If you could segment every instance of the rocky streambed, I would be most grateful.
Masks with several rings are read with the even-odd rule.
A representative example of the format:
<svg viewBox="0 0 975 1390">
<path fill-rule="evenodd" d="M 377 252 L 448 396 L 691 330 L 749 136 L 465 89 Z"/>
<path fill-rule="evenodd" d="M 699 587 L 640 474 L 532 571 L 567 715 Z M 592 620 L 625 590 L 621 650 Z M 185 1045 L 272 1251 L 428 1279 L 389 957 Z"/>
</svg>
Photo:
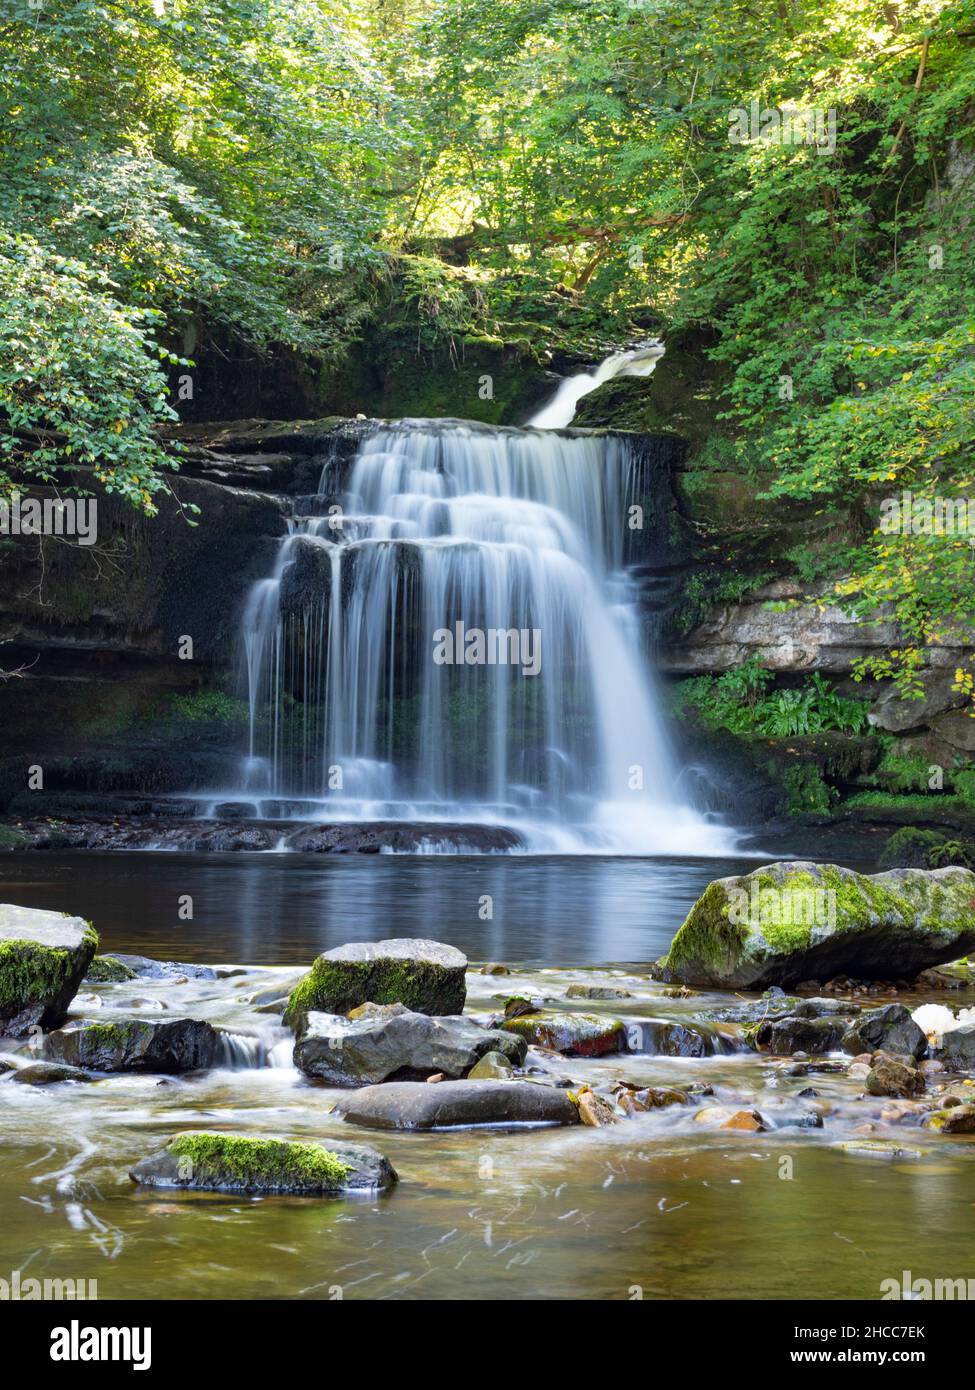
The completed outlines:
<svg viewBox="0 0 975 1390">
<path fill-rule="evenodd" d="M 20 1019 L 0 1044 L 1 1263 L 100 1280 L 103 1296 L 508 1297 L 767 1296 L 770 1259 L 785 1297 L 879 1296 L 880 1280 L 907 1268 L 966 1274 L 957 1213 L 971 1207 L 974 1168 L 975 986 L 967 965 L 951 965 L 901 982 L 840 978 L 759 992 L 694 988 L 661 980 L 659 967 L 599 969 L 521 968 L 513 961 L 469 964 L 453 947 L 411 940 L 328 951 L 313 970 L 158 961 L 125 955 L 92 957 L 63 1018 Z"/>
</svg>

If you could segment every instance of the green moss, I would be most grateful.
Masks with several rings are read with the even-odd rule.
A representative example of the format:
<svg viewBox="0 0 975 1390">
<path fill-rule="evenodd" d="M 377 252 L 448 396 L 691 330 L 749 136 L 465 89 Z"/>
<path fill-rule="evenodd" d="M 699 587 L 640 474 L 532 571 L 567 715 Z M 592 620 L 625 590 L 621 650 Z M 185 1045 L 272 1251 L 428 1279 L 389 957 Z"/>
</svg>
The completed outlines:
<svg viewBox="0 0 975 1390">
<path fill-rule="evenodd" d="M 43 946 L 29 940 L 14 940 L 0 943 L 0 1004 L 27 1003 L 42 1000 L 58 994 L 72 970 L 72 955 L 68 950 Z"/>
<path fill-rule="evenodd" d="M 130 967 L 110 956 L 96 956 L 92 962 L 85 977 L 88 982 L 95 983 L 112 983 L 123 982 L 136 978 L 136 973 Z"/>
<path fill-rule="evenodd" d="M 884 880 L 843 871 L 833 865 L 822 865 L 792 870 L 780 865 L 734 881 L 729 889 L 721 882 L 712 883 L 689 913 L 662 965 L 678 973 L 724 977 L 733 974 L 746 957 L 754 964 L 768 957 L 790 954 L 811 946 L 814 926 L 829 926 L 836 935 L 881 926 L 892 932 L 891 941 L 920 932 L 934 934 L 975 930 L 975 896 L 970 875 L 961 870 L 941 881 L 932 881 L 928 872 L 906 869 Z"/>
<path fill-rule="evenodd" d="M 667 967 L 675 969 L 684 964 L 700 963 L 707 969 L 719 972 L 729 963 L 737 959 L 748 935 L 748 926 L 743 923 L 732 923 L 729 919 L 730 906 L 724 888 L 717 882 L 712 882 L 694 906 L 673 941 L 664 963 Z"/>
<path fill-rule="evenodd" d="M 11 826 L 0 826 L 0 850 L 13 851 L 27 847 L 30 843 L 30 837 L 19 828 Z"/>
<path fill-rule="evenodd" d="M 298 983 L 290 996 L 284 1019 L 289 1026 L 298 1026 L 309 1011 L 345 1013 L 365 1002 L 380 1004 L 402 1003 L 417 1012 L 446 1013 L 456 1004 L 458 1013 L 463 1005 L 463 980 L 457 986 L 456 971 L 425 960 L 383 958 L 367 961 L 333 960 L 321 955 L 314 963 L 310 972 Z"/>
<path fill-rule="evenodd" d="M 97 1022 L 86 1025 L 84 1032 L 85 1048 L 86 1054 L 103 1048 L 111 1050 L 122 1049 L 130 1042 L 134 1034 L 148 1026 L 138 1021 L 126 1022 Z"/>
<path fill-rule="evenodd" d="M 192 1180 L 201 1185 L 223 1186 L 264 1191 L 275 1188 L 289 1191 L 297 1188 L 334 1189 L 342 1186 L 352 1169 L 334 1153 L 317 1144 L 200 1133 L 189 1133 L 177 1137 L 168 1146 L 168 1152 L 179 1161 L 191 1165 Z"/>
</svg>

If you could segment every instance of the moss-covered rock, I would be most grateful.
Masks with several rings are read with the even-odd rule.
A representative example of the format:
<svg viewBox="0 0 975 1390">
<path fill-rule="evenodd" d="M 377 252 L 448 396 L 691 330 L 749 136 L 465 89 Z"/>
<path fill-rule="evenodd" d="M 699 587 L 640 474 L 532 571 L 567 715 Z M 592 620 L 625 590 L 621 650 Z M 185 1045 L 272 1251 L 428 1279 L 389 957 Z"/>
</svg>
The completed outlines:
<svg viewBox="0 0 975 1390">
<path fill-rule="evenodd" d="M 210 1068 L 218 1060 L 220 1053 L 220 1034 L 209 1023 L 191 1019 L 160 1020 L 154 1019 L 122 1019 L 106 1022 L 81 1020 L 49 1034 L 44 1041 L 44 1055 L 46 1059 L 97 1072 L 129 1071 L 174 1074 Z"/>
<path fill-rule="evenodd" d="M 921 970 L 967 953 L 975 946 L 975 873 L 958 867 L 929 871 L 902 868 L 869 877 L 838 866 L 799 861 L 768 865 L 748 875 L 713 881 L 692 909 L 657 970 L 663 979 L 695 985 L 747 988 L 794 984 L 804 980 L 827 980 L 841 974 L 862 979 L 913 979 Z"/>
<path fill-rule="evenodd" d="M 13 905 L 0 905 L 0 1034 L 24 1036 L 34 1027 L 55 1028 L 62 1022 L 97 949 L 97 935 L 89 923 L 77 917 Z"/>
<path fill-rule="evenodd" d="M 339 1144 L 327 1148 L 320 1144 L 192 1131 L 174 1137 L 163 1150 L 137 1162 L 130 1175 L 135 1182 L 146 1186 L 261 1194 L 334 1195 L 350 1192 L 373 1192 L 390 1188 L 398 1177 L 384 1156 L 368 1146 Z"/>
<path fill-rule="evenodd" d="M 344 1013 L 364 1003 L 388 1004 L 401 1003 L 412 1011 L 430 1015 L 453 1015 L 462 1013 L 466 997 L 466 957 L 454 947 L 426 939 L 388 939 L 374 943 L 350 943 L 321 954 L 291 994 L 284 1021 L 299 1030 L 311 1011 L 335 1014 Z"/>
<path fill-rule="evenodd" d="M 626 1049 L 626 1036 L 624 1023 L 620 1020 L 582 1014 L 564 1014 L 544 1012 L 533 1012 L 506 1019 L 500 1026 L 506 1032 L 515 1034 L 530 1044 L 547 1048 L 572 1056 L 600 1056 L 619 1052 Z"/>
<path fill-rule="evenodd" d="M 86 983 L 120 983 L 136 978 L 136 972 L 124 963 L 111 956 L 95 956 L 85 976 Z"/>
</svg>

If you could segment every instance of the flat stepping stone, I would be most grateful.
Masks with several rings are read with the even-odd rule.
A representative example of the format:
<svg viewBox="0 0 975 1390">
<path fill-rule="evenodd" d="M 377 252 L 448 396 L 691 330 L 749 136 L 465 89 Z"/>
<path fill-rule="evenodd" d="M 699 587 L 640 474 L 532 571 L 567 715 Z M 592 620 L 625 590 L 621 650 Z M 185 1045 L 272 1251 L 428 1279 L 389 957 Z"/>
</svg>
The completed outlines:
<svg viewBox="0 0 975 1390">
<path fill-rule="evenodd" d="M 346 1122 L 379 1129 L 418 1130 L 484 1125 L 497 1126 L 522 1124 L 563 1125 L 579 1123 L 578 1110 L 565 1090 L 525 1081 L 485 1081 L 397 1082 L 367 1087 L 341 1099 L 337 1108 Z"/>
</svg>

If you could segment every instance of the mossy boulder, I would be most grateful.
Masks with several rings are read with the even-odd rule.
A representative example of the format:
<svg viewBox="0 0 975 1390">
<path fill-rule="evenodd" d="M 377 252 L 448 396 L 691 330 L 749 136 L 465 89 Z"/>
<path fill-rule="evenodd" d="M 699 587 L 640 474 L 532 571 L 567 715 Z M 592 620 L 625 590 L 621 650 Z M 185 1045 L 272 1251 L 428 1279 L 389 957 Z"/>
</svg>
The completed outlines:
<svg viewBox="0 0 975 1390">
<path fill-rule="evenodd" d="M 186 1018 L 166 1021 L 154 1019 L 125 1019 L 102 1022 L 81 1019 L 45 1036 L 43 1052 L 46 1059 L 97 1072 L 142 1072 L 174 1074 L 210 1068 L 219 1059 L 221 1048 L 220 1033 L 208 1023 Z"/>
<path fill-rule="evenodd" d="M 280 1194 L 317 1196 L 380 1192 L 394 1185 L 398 1175 L 383 1155 L 369 1146 L 340 1143 L 333 1145 L 191 1131 L 174 1137 L 164 1149 L 137 1162 L 129 1175 L 137 1184 L 154 1187 L 261 1194 Z"/>
<path fill-rule="evenodd" d="M 551 1049 L 570 1056 L 601 1056 L 626 1050 L 625 1024 L 620 1020 L 585 1014 L 554 1013 L 538 1011 L 507 1018 L 500 1026 L 505 1033 L 515 1034 L 529 1044 Z"/>
<path fill-rule="evenodd" d="M 85 976 L 85 982 L 90 983 L 119 983 L 128 981 L 136 978 L 136 972 L 130 967 L 114 957 L 108 956 L 95 956 Z"/>
<path fill-rule="evenodd" d="M 80 918 L 59 913 L 6 904 L 0 906 L 0 1035 L 25 1036 L 33 1027 L 56 1028 L 62 1023 L 95 954 L 98 938 L 91 925 Z"/>
<path fill-rule="evenodd" d="M 713 881 L 692 909 L 655 973 L 668 982 L 731 988 L 761 988 L 845 975 L 860 979 L 913 979 L 922 969 L 957 958 L 975 948 L 975 873 L 955 867 L 936 870 L 900 869 L 867 876 L 836 865 L 797 861 L 764 866 L 750 874 Z"/>
<path fill-rule="evenodd" d="M 403 938 L 369 943 L 348 943 L 318 956 L 310 971 L 291 993 L 284 1022 L 300 1031 L 310 1011 L 339 1015 L 367 1002 L 379 1004 L 403 1003 L 411 1011 L 431 1015 L 454 1015 L 462 1013 L 466 998 L 466 957 L 454 947 L 426 939 Z"/>
</svg>

